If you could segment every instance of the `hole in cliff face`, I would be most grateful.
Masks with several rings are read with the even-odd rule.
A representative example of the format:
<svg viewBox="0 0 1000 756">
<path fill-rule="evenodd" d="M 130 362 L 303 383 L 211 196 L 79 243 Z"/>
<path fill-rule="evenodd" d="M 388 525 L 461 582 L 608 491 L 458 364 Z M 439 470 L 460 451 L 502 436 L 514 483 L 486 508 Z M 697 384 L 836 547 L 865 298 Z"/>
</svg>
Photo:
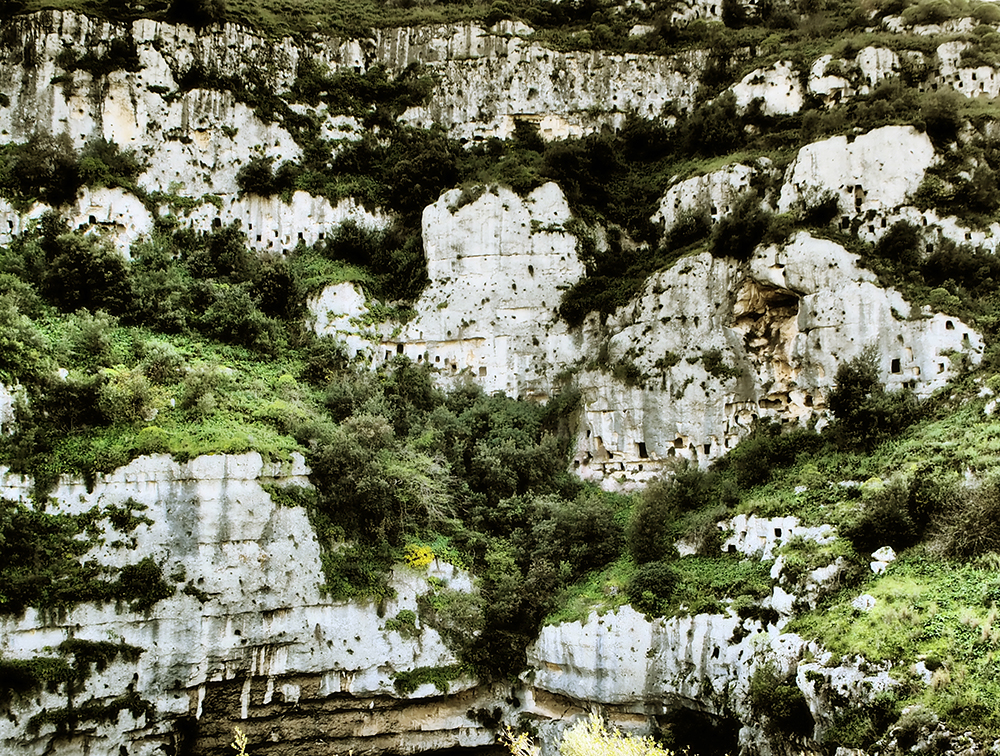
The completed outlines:
<svg viewBox="0 0 1000 756">
<path fill-rule="evenodd" d="M 758 367 L 767 364 L 772 367 L 777 378 L 784 380 L 794 379 L 795 373 L 790 363 L 791 345 L 797 330 L 797 322 L 800 299 L 791 290 L 763 285 L 752 279 L 747 279 L 737 293 L 734 305 L 732 327 L 738 332 L 742 332 L 747 355 Z"/>
<path fill-rule="evenodd" d="M 741 723 L 733 716 L 716 716 L 703 712 L 681 708 L 657 718 L 658 738 L 667 749 L 676 752 L 696 753 L 700 756 L 724 756 L 739 752 L 738 735 Z"/>
</svg>

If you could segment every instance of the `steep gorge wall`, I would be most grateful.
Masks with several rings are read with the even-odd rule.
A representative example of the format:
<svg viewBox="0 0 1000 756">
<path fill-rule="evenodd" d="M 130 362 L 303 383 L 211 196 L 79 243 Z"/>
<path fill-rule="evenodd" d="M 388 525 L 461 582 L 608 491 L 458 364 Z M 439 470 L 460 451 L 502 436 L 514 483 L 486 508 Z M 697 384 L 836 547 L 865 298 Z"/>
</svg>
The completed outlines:
<svg viewBox="0 0 1000 756">
<path fill-rule="evenodd" d="M 106 724 L 84 718 L 69 735 L 53 723 L 30 728 L 30 718 L 67 707 L 66 690 L 15 694 L 0 725 L 0 746 L 5 754 L 80 753 L 104 754 L 227 753 L 234 724 L 244 724 L 255 744 L 273 743 L 271 754 L 327 740 L 340 752 L 348 749 L 409 752 L 491 743 L 493 735 L 467 715 L 497 698 L 494 692 L 466 679 L 455 681 L 447 698 L 430 683 L 416 688 L 413 705 L 395 691 L 393 673 L 450 665 L 456 661 L 435 630 L 422 626 L 412 637 L 385 629 L 385 622 L 404 609 L 416 611 L 416 596 L 430 591 L 429 578 L 459 590 L 471 590 L 471 579 L 445 563 L 420 572 L 400 567 L 390 582 L 397 594 L 382 605 L 331 601 L 323 595 L 319 545 L 304 509 L 277 506 L 263 486 L 309 485 L 306 466 L 297 454 L 288 463 L 266 463 L 255 453 L 238 456 L 209 456 L 178 464 L 165 456 L 142 457 L 111 474 L 99 477 L 90 491 L 83 481 L 64 480 L 51 494 L 50 512 L 81 513 L 100 505 L 137 503 L 151 522 L 138 526 L 127 543 L 109 528 L 105 541 L 85 558 L 119 567 L 141 556 L 152 557 L 176 585 L 176 594 L 141 612 L 116 604 L 84 604 L 59 612 L 27 611 L 24 616 L 0 620 L 0 655 L 5 659 L 51 658 L 63 640 L 115 641 L 143 649 L 136 663 L 120 659 L 77 686 L 72 703 L 107 705 L 132 692 L 151 707 L 137 717 L 124 710 Z M 0 497 L 29 503 L 32 481 L 2 471 Z"/>
<path fill-rule="evenodd" d="M 319 547 L 304 509 L 277 506 L 268 491 L 275 487 L 308 485 L 307 469 L 298 455 L 284 463 L 264 463 L 258 454 L 201 457 L 181 464 L 163 456 L 143 456 L 92 484 L 64 478 L 51 493 L 48 512 L 80 513 L 111 504 L 140 507 L 147 518 L 124 542 L 108 527 L 105 540 L 86 557 L 116 567 L 142 555 L 162 564 L 176 593 L 141 612 L 124 605 L 84 603 L 62 611 L 29 612 L 0 621 L 0 656 L 5 660 L 56 659 L 59 645 L 66 640 L 124 643 L 141 650 L 136 660 L 119 658 L 75 685 L 69 701 L 66 686 L 13 694 L 0 704 L 0 749 L 13 756 L 86 753 L 96 755 L 229 754 L 234 726 L 242 728 L 258 754 L 407 753 L 492 746 L 498 722 L 531 722 L 548 748 L 573 719 L 599 707 L 613 723 L 644 732 L 661 717 L 685 710 L 701 711 L 736 724 L 746 745 L 766 752 L 768 737 L 756 723 L 747 701 L 749 682 L 759 664 L 774 665 L 806 692 L 817 728 L 833 715 L 819 690 L 863 699 L 892 684 L 883 670 L 870 670 L 858 661 L 842 663 L 781 629 L 795 598 L 778 585 L 766 602 L 779 620 L 770 624 L 724 612 L 650 621 L 627 605 L 607 614 L 545 628 L 528 652 L 528 669 L 514 685 L 487 685 L 449 673 L 440 688 L 428 681 L 402 693 L 395 682 L 424 670 L 446 670 L 457 660 L 434 629 L 422 623 L 416 598 L 443 587 L 467 592 L 477 590 L 469 576 L 442 562 L 425 569 L 397 566 L 390 583 L 396 594 L 380 603 L 332 601 L 323 594 Z M 829 543 L 829 528 L 802 528 L 794 518 L 771 520 L 743 517 L 732 522 L 731 548 L 751 558 L 770 559 L 776 548 L 793 537 Z M 28 503 L 32 481 L 2 472 L 0 496 Z M 112 706 L 126 695 L 142 704 L 137 711 L 115 711 L 108 721 L 88 718 L 87 709 Z M 71 700 L 80 718 L 67 730 L 58 724 Z M 417 617 L 409 629 L 388 624 L 404 609 Z M 814 588 L 835 577 L 836 569 L 816 572 Z"/>
<path fill-rule="evenodd" d="M 343 284 L 312 303 L 319 332 L 336 334 L 379 366 L 400 354 L 437 368 L 442 382 L 475 380 L 488 390 L 544 400 L 570 384 L 582 391 L 574 465 L 579 474 L 613 485 L 649 479 L 678 457 L 704 464 L 734 447 L 758 419 L 801 424 L 827 422 L 826 400 L 839 364 L 874 344 L 885 383 L 927 395 L 947 382 L 956 369 L 949 354 L 964 354 L 975 364 L 984 350 L 981 336 L 958 319 L 912 307 L 897 291 L 879 288 L 875 274 L 861 267 L 859 257 L 835 243 L 800 232 L 781 245 L 762 247 L 746 262 L 696 253 L 651 276 L 634 301 L 603 321 L 594 313 L 579 329 L 569 329 L 556 310 L 562 291 L 583 276 L 569 210 L 558 187 L 549 183 L 524 199 L 500 187 L 459 208 L 460 191 L 449 192 L 425 211 L 423 231 L 431 283 L 415 306 L 417 317 L 403 328 L 385 329 L 380 341 L 350 324 L 364 313 L 363 298 Z M 851 167 L 840 152 L 818 150 L 811 169 L 790 166 L 780 197 L 815 187 L 837 186 L 842 171 L 879 177 L 877 166 Z M 881 147 L 877 164 L 909 149 L 907 135 L 922 147 L 927 137 L 892 127 L 871 136 Z M 715 201 L 727 213 L 724 203 L 691 186 L 676 196 L 678 210 Z M 873 200 L 895 209 L 907 190 L 888 183 L 872 190 Z M 918 181 L 924 169 L 913 159 L 908 182 Z M 628 366 L 632 376 L 616 374 L 617 366 Z"/>
</svg>

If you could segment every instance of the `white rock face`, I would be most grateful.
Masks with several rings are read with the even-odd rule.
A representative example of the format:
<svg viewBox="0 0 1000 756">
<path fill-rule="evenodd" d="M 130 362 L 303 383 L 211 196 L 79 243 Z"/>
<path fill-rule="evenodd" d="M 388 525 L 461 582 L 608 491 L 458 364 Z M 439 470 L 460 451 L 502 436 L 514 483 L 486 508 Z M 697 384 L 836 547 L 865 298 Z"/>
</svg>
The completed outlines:
<svg viewBox="0 0 1000 756">
<path fill-rule="evenodd" d="M 736 515 L 726 526 L 725 531 L 731 531 L 731 536 L 722 544 L 722 551 L 732 553 L 740 553 L 746 556 L 756 556 L 765 561 L 773 558 L 774 550 L 790 539 L 801 538 L 814 541 L 819 544 L 831 544 L 836 536 L 831 526 L 807 527 L 801 526 L 798 519 L 793 516 L 777 518 L 759 518 L 753 515 Z"/>
<path fill-rule="evenodd" d="M 957 41 L 941 44 L 937 49 L 937 55 L 941 65 L 934 76 L 929 80 L 928 85 L 934 87 L 949 87 L 969 98 L 976 98 L 980 97 L 993 98 L 1000 94 L 1000 77 L 996 69 L 987 66 L 963 67 L 960 60 L 962 52 L 971 46 L 966 42 Z"/>
<path fill-rule="evenodd" d="M 332 336 L 339 339 L 345 343 L 348 357 L 374 359 L 377 343 L 374 338 L 374 332 L 368 332 L 360 324 L 368 310 L 366 298 L 362 289 L 354 283 L 346 282 L 327 287 L 307 301 L 311 326 L 316 334 L 322 336 Z"/>
<path fill-rule="evenodd" d="M 84 229 L 108 238 L 124 254 L 128 256 L 131 245 L 153 230 L 153 217 L 137 197 L 121 189 L 94 189 L 84 188 L 78 196 L 74 215 L 70 220 L 71 228 Z"/>
<path fill-rule="evenodd" d="M 607 321 L 610 361 L 629 359 L 643 376 L 640 386 L 627 387 L 607 374 L 587 370 L 576 377 L 584 395 L 585 412 L 577 440 L 579 470 L 583 476 L 641 478 L 657 472 L 665 461 L 680 456 L 701 463 L 734 446 L 759 417 L 801 422 L 825 416 L 826 397 L 839 363 L 858 355 L 867 344 L 876 344 L 884 382 L 890 386 L 913 385 L 919 395 L 927 395 L 951 376 L 951 362 L 945 355 L 955 348 L 977 363 L 983 351 L 982 337 L 953 317 L 915 313 L 897 292 L 876 287 L 872 273 L 859 267 L 855 256 L 837 245 L 800 232 L 781 247 L 761 248 L 746 266 L 705 253 L 687 258 L 651 278 L 639 298 Z M 703 360 L 714 351 L 728 373 L 708 370 Z"/>
<path fill-rule="evenodd" d="M 460 190 L 449 191 L 423 213 L 424 246 L 431 283 L 416 305 L 418 317 L 404 327 L 400 333 L 384 341 L 376 357 L 376 365 L 401 353 L 419 363 L 427 361 L 447 376 L 476 378 L 487 391 L 504 391 L 510 396 L 547 396 L 555 370 L 580 356 L 566 325 L 555 316 L 562 290 L 581 278 L 585 271 L 576 254 L 576 237 L 564 228 L 571 216 L 561 189 L 548 183 L 522 199 L 506 188 L 489 189 L 472 203 L 459 208 Z"/>
<path fill-rule="evenodd" d="M 599 129 L 601 125 L 619 126 L 628 112 L 656 118 L 671 104 L 690 105 L 698 85 L 697 74 L 706 56 L 700 51 L 670 57 L 592 52 L 560 53 L 527 41 L 520 36 L 531 31 L 522 24 L 502 22 L 488 30 L 475 25 L 382 31 L 378 45 L 390 67 L 400 69 L 412 61 L 426 62 L 441 81 L 427 105 L 409 109 L 403 119 L 416 125 L 442 124 L 460 138 L 481 139 L 490 136 L 507 137 L 512 135 L 515 121 L 521 119 L 537 123 L 544 138 L 576 136 Z"/>
<path fill-rule="evenodd" d="M 265 464 L 257 453 L 235 456 L 207 456 L 180 464 L 163 455 L 139 458 L 112 474 L 99 476 L 91 492 L 82 481 L 63 480 L 52 493 L 56 511 L 79 513 L 98 505 L 121 504 L 130 498 L 148 508 L 142 513 L 153 521 L 132 532 L 135 549 L 127 548 L 115 530 L 89 557 L 119 567 L 147 555 L 163 566 L 164 575 L 184 572 L 181 582 L 202 591 L 205 602 L 179 591 L 143 614 L 112 605 L 83 604 L 55 618 L 30 609 L 23 617 L 0 620 L 0 653 L 5 659 L 52 655 L 51 649 L 68 637 L 129 643 L 144 650 L 137 664 L 118 662 L 90 678 L 77 695 L 78 704 L 91 696 L 104 703 L 132 688 L 155 706 L 159 724 L 127 718 L 84 739 L 91 753 L 117 753 L 119 745 L 127 745 L 130 753 L 150 754 L 171 741 L 174 719 L 189 715 L 199 719 L 220 690 L 243 685 L 242 704 L 228 715 L 244 719 L 272 703 L 308 698 L 321 700 L 344 691 L 357 697 L 396 696 L 392 673 L 456 663 L 435 630 L 422 626 L 414 639 L 383 630 L 385 619 L 370 603 L 333 602 L 323 597 L 319 547 L 304 509 L 277 507 L 262 484 L 308 485 L 307 470 L 300 455 L 283 464 Z M 44 726 L 36 737 L 25 733 L 26 719 L 43 710 L 66 706 L 65 694 L 44 693 L 20 701 L 17 718 L 0 721 L 1 750 L 11 755 L 41 753 L 52 736 L 52 726 Z M 434 565 L 427 572 L 398 568 L 391 583 L 397 594 L 382 606 L 386 620 L 402 609 L 416 610 L 416 596 L 429 590 L 427 579 L 435 576 L 458 590 L 470 590 L 470 579 L 446 564 Z M 28 503 L 32 482 L 5 472 L 0 477 L 0 497 Z M 454 714 L 437 713 L 425 722 L 426 730 L 448 730 L 446 742 L 454 741 Z M 466 742 L 491 742 L 462 713 Z M 436 695 L 433 685 L 423 685 L 412 694 L 418 698 Z M 456 681 L 453 692 L 471 683 Z"/>
<path fill-rule="evenodd" d="M 9 434 L 13 432 L 13 427 L 15 420 L 15 397 L 16 387 L 13 389 L 1 383 L 0 384 L 0 434 Z"/>
<path fill-rule="evenodd" d="M 653 221 L 662 224 L 664 229 L 671 229 L 681 214 L 693 211 L 706 211 L 713 222 L 728 215 L 732 210 L 739 196 L 749 188 L 751 179 L 757 174 L 757 168 L 741 164 L 732 164 L 720 170 L 701 176 L 692 177 L 671 186 L 666 192 L 660 202 L 658 211 L 653 215 Z"/>
<path fill-rule="evenodd" d="M 559 188 L 548 184 L 523 200 L 501 187 L 460 208 L 461 192 L 448 192 L 424 215 L 424 239 L 431 284 L 415 307 L 419 315 L 409 324 L 372 342 L 373 335 L 350 321 L 363 313 L 360 295 L 342 286 L 312 303 L 318 325 L 324 312 L 339 316 L 322 322 L 320 332 L 335 333 L 348 340 L 351 354 L 372 350 L 376 366 L 400 354 L 438 368 L 443 380 L 472 378 L 489 391 L 544 398 L 556 391 L 556 375 L 569 370 L 582 393 L 583 412 L 579 419 L 575 465 L 581 475 L 621 486 L 656 475 L 668 461 L 679 456 L 703 463 L 734 447 L 759 417 L 793 421 L 824 420 L 826 395 L 839 364 L 874 342 L 881 356 L 884 381 L 890 385 L 913 385 L 923 395 L 948 381 L 952 362 L 943 355 L 955 349 L 977 363 L 982 351 L 982 338 L 954 318 L 913 312 L 898 292 L 877 288 L 873 274 L 859 267 L 856 257 L 836 244 L 799 233 L 781 247 L 761 248 L 748 263 L 713 258 L 707 253 L 686 258 L 650 278 L 638 299 L 601 324 L 594 317 L 573 333 L 554 314 L 563 290 L 584 275 L 573 236 L 564 230 L 571 216 Z M 729 177 L 747 174 L 736 169 L 697 181 L 676 194 L 683 207 L 708 191 L 728 191 Z M 632 385 L 586 363 L 587 355 L 597 355 L 606 341 L 608 365 L 632 364 L 638 377 Z"/>
<path fill-rule="evenodd" d="M 871 131 L 849 142 L 846 136 L 835 137 L 803 147 L 787 170 L 778 205 L 779 212 L 789 212 L 801 203 L 814 204 L 826 191 L 837 195 L 841 215 L 849 218 L 862 215 L 871 210 L 878 214 L 893 210 L 904 204 L 909 195 L 916 191 L 927 169 L 935 160 L 934 149 L 928 137 L 909 126 L 888 126 Z"/>
<path fill-rule="evenodd" d="M 731 616 L 701 614 L 690 617 L 649 620 L 627 605 L 615 613 L 593 614 L 585 621 L 545 627 L 528 656 L 534 690 L 525 710 L 545 716 L 550 711 L 549 696 L 562 703 L 564 717 L 576 712 L 567 708 L 565 701 L 599 701 L 610 704 L 605 716 L 635 729 L 635 714 L 656 714 L 682 707 L 719 715 L 736 716 L 744 725 L 740 735 L 741 744 L 761 753 L 769 738 L 753 724 L 760 724 L 751 711 L 748 696 L 751 679 L 759 666 L 770 665 L 779 676 L 788 676 L 803 692 L 815 722 L 821 727 L 832 722 L 833 709 L 828 690 L 853 694 L 859 701 L 894 684 L 885 669 L 866 674 L 855 660 L 837 665 L 828 653 L 796 636 Z M 826 680 L 822 693 L 815 690 L 809 678 L 819 675 Z M 802 658 L 807 650 L 820 660 L 804 664 Z"/>
<path fill-rule="evenodd" d="M 811 94 L 821 97 L 827 105 L 833 104 L 846 97 L 850 90 L 850 81 L 842 75 L 827 74 L 827 69 L 834 57 L 828 54 L 817 59 L 810 68 L 809 83 L 809 90 Z"/>
<path fill-rule="evenodd" d="M 798 75 L 790 61 L 780 61 L 768 69 L 757 69 L 746 76 L 737 84 L 732 87 L 739 108 L 744 109 L 755 100 L 761 100 L 763 113 L 769 115 L 791 114 L 800 111 L 804 101 L 804 95 Z"/>
<path fill-rule="evenodd" d="M 810 68 L 809 83 L 809 91 L 813 94 L 822 97 L 827 106 L 859 94 L 868 95 L 874 87 L 886 78 L 900 75 L 900 57 L 892 50 L 870 46 L 862 49 L 853 60 L 838 60 L 837 65 L 842 73 L 828 73 L 828 68 L 833 60 L 832 55 L 824 55 L 817 59 Z M 921 64 L 923 56 L 919 53 L 910 53 L 920 59 Z"/>
</svg>

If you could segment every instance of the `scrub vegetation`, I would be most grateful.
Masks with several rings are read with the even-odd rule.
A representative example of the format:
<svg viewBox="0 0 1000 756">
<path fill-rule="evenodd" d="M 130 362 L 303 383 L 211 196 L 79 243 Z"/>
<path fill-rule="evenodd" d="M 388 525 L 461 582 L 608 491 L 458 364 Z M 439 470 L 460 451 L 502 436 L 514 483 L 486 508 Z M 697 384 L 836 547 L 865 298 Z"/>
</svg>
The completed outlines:
<svg viewBox="0 0 1000 756">
<path fill-rule="evenodd" d="M 287 93 L 193 67 L 178 77 L 179 92 L 202 87 L 229 90 L 267 122 L 282 123 L 303 151 L 295 162 L 258 155 L 243 165 L 236 179 L 242 195 L 350 197 L 393 218 L 383 231 L 345 223 L 318 243 L 271 256 L 254 254 L 236 225 L 197 235 L 179 217 L 191 205 L 222 200 L 147 193 L 137 183 L 145 167 L 136 155 L 102 139 L 76 150 L 65 138 L 40 136 L 0 147 L 0 194 L 22 210 L 38 200 L 59 209 L 84 186 L 123 187 L 159 213 L 154 233 L 131 248 L 131 259 L 47 213 L 0 251 L 0 381 L 16 389 L 16 422 L 0 442 L 0 461 L 34 481 L 33 503 L 0 501 L 0 613 L 16 615 L 31 607 L 60 611 L 87 600 L 148 612 L 178 589 L 151 558 L 111 570 L 87 558 L 103 538 L 127 548 L 146 518 L 135 501 L 72 515 L 50 511 L 49 496 L 61 475 L 79 475 L 89 484 L 140 455 L 163 453 L 183 461 L 202 454 L 256 451 L 271 461 L 306 455 L 313 488 L 272 490 L 278 504 L 305 508 L 320 540 L 325 591 L 331 598 L 381 601 L 390 595 L 389 570 L 400 563 L 418 570 L 441 558 L 473 572 L 479 591 L 470 595 L 432 584 L 416 611 L 385 620 L 385 631 L 411 636 L 433 626 L 457 654 L 458 665 L 411 670 L 394 680 L 402 695 L 430 683 L 445 692 L 455 679 L 510 680 L 525 668 L 525 649 L 544 623 L 570 622 L 629 604 L 650 617 L 722 611 L 765 624 L 777 618 L 764 602 L 776 586 L 802 586 L 811 571 L 840 559 L 840 580 L 790 627 L 841 656 L 893 662 L 894 691 L 843 713 L 827 735 L 830 748 L 870 746 L 913 703 L 988 741 L 1000 734 L 996 569 L 1000 566 L 1000 424 L 985 406 L 999 392 L 997 262 L 994 254 L 944 241 L 926 255 L 919 227 L 900 221 L 874 245 L 860 241 L 857 225 L 834 228 L 829 197 L 780 216 L 774 210 L 774 179 L 802 145 L 829 135 L 855 135 L 886 124 L 911 124 L 929 134 L 941 156 L 913 199 L 919 208 L 954 214 L 972 228 L 996 220 L 1000 163 L 994 105 L 920 89 L 941 42 L 965 42 L 964 61 L 994 65 L 1000 58 L 994 5 L 956 2 L 768 4 L 755 16 L 724 2 L 722 22 L 666 23 L 673 6 L 654 3 L 623 10 L 598 2 L 384 3 L 247 2 L 147 3 L 144 14 L 210 28 L 228 19 L 270 34 L 367 34 L 372 27 L 468 20 L 486 23 L 515 18 L 533 26 L 532 38 L 555 49 L 648 52 L 707 51 L 701 91 L 692 107 L 639 117 L 581 138 L 544 142 L 532 124 L 518 123 L 513 139 L 464 145 L 438 128 L 418 129 L 399 120 L 405 109 L 426 104 L 435 82 L 429 70 L 335 72 L 304 55 Z M 595 311 L 605 317 L 630 300 L 652 273 L 696 251 L 745 261 L 760 242 L 780 242 L 798 227 L 835 239 L 861 254 L 868 267 L 912 302 L 962 317 L 983 332 L 989 346 L 984 364 L 924 403 L 880 385 L 871 352 L 840 366 L 828 404 L 833 420 L 822 432 L 762 425 L 709 471 L 681 462 L 639 493 L 609 494 L 568 474 L 572 419 L 580 398 L 570 379 L 545 407 L 482 391 L 471 380 L 446 392 L 436 387 L 433 368 L 400 357 L 371 372 L 332 337 L 314 337 L 304 325 L 307 297 L 328 284 L 349 281 L 363 285 L 376 316 L 406 319 L 427 281 L 419 214 L 448 188 L 463 187 L 460 206 L 501 185 L 525 195 L 548 180 L 560 184 L 577 218 L 572 228 L 588 276 L 565 293 L 558 312 L 573 326 Z M 811 100 L 794 116 L 768 116 L 755 104 L 740 112 L 726 88 L 754 67 L 787 57 L 803 75 L 820 55 L 831 53 L 829 75 L 855 76 L 857 52 L 870 44 L 908 53 L 898 74 L 831 106 Z M 727 220 L 692 212 L 668 230 L 650 221 L 666 188 L 678 180 L 734 162 L 772 161 Z M 0 698 L 66 685 L 138 649 L 81 642 L 33 660 L 0 660 Z M 735 514 L 795 515 L 807 524 L 836 526 L 833 543 L 792 540 L 781 547 L 782 575 L 772 579 L 772 561 L 721 552 L 729 534 L 718 526 Z M 750 685 L 753 711 L 767 727 L 801 735 L 803 696 L 793 680 L 761 667 Z M 146 712 L 149 702 L 127 693 L 109 703 L 79 702 L 33 722 L 63 727 Z M 63 81 L 137 67 L 135 48 L 124 43 L 99 54 L 60 55 Z M 894 36 L 880 22 L 895 13 L 908 23 L 935 23 L 970 14 L 982 24 L 970 32 Z M 305 105 L 356 118 L 361 133 L 341 141 L 326 140 Z M 870 552 L 888 544 L 901 554 L 883 576 L 870 573 Z M 714 377 L 729 378 L 739 372 L 710 349 L 701 358 Z M 105 1 L 87 9 L 120 21 L 135 6 Z M 0 0 L 0 15 L 38 10 L 35 0 Z M 850 603 L 861 591 L 876 597 L 876 608 L 864 614 Z M 636 365 L 621 361 L 614 375 L 634 383 Z M 932 677 L 926 685 L 913 667 L 920 662 Z M 210 600 L 190 583 L 181 593 Z M 593 722 L 587 738 L 609 735 Z M 629 35 L 637 22 L 653 31 Z"/>
</svg>

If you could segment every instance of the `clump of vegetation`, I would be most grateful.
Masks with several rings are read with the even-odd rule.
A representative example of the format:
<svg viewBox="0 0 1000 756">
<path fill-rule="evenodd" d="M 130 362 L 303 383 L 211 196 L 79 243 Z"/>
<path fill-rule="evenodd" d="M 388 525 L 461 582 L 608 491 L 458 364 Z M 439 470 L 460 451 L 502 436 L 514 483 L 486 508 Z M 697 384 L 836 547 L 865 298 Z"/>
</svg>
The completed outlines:
<svg viewBox="0 0 1000 756">
<path fill-rule="evenodd" d="M 867 347 L 856 357 L 839 365 L 828 403 L 835 419 L 831 432 L 839 447 L 867 450 L 897 435 L 918 418 L 917 404 L 910 390 L 905 388 L 893 392 L 887 391 L 881 380 L 882 371 L 878 361 L 878 355 L 874 347 Z"/>
<path fill-rule="evenodd" d="M 173 594 L 173 588 L 163 580 L 161 567 L 148 557 L 118 570 L 82 559 L 97 543 L 103 532 L 102 521 L 107 521 L 113 530 L 126 535 L 149 519 L 133 513 L 145 509 L 130 499 L 123 507 L 95 508 L 78 515 L 52 514 L 11 501 L 0 500 L 0 526 L 3 537 L 0 544 L 4 564 L 0 569 L 0 613 L 19 614 L 30 606 L 48 611 L 59 610 L 83 602 L 121 601 L 133 611 L 143 611 L 150 608 L 159 600 Z"/>
<path fill-rule="evenodd" d="M 88 142 L 79 154 L 73 146 L 68 133 L 53 136 L 42 133 L 33 134 L 25 143 L 0 145 L 0 195 L 13 201 L 19 206 L 28 207 L 35 199 L 53 207 L 59 207 L 73 201 L 81 186 L 108 187 L 121 186 L 137 192 L 135 180 L 144 169 L 132 151 L 122 152 L 117 145 L 102 138 Z"/>
<path fill-rule="evenodd" d="M 811 736 L 814 726 L 813 719 L 804 695 L 792 679 L 788 679 L 779 675 L 775 667 L 766 663 L 757 665 L 751 678 L 748 695 L 752 711 L 764 724 L 765 728 L 805 736 Z"/>
</svg>

